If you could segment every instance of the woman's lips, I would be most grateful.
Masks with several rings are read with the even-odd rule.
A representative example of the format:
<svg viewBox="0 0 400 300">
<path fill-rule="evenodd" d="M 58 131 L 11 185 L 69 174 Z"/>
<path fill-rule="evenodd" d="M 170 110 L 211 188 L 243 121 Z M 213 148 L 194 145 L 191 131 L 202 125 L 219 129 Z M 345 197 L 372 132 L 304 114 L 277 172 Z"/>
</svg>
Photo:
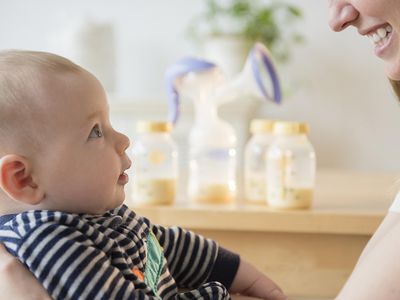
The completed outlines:
<svg viewBox="0 0 400 300">
<path fill-rule="evenodd" d="M 393 44 L 394 36 L 395 36 L 392 31 L 387 37 L 384 43 L 378 44 L 375 47 L 374 51 L 376 56 L 383 58 L 388 55 L 389 55 L 391 47 Z"/>
</svg>

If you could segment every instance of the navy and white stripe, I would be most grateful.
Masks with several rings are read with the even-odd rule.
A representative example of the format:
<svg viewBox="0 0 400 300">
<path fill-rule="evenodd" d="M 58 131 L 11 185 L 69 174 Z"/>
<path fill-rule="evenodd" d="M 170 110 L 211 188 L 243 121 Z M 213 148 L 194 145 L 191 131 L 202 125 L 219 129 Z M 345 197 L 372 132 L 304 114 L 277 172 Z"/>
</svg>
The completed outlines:
<svg viewBox="0 0 400 300">
<path fill-rule="evenodd" d="M 151 224 L 149 220 L 139 217 L 124 205 L 102 215 L 71 214 L 52 211 L 30 211 L 19 214 L 0 217 L 0 240 L 12 254 L 22 261 L 43 285 L 53 299 L 108 299 L 229 299 L 229 295 L 224 285 L 229 287 L 237 270 L 240 260 L 238 256 L 220 247 L 213 241 L 178 227 L 168 228 Z M 147 260 L 147 237 L 150 231 L 154 233 L 163 249 L 165 258 L 157 288 L 157 294 L 130 270 L 134 267 L 144 272 Z M 180 288 L 196 290 L 178 294 Z M 222 283 L 208 281 L 217 277 Z"/>
</svg>

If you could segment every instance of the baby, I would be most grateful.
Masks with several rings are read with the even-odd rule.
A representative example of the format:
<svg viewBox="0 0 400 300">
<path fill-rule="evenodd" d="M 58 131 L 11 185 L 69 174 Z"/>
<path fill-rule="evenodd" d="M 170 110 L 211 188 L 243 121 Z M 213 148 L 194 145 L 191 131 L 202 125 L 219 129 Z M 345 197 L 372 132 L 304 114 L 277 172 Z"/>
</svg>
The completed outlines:
<svg viewBox="0 0 400 300">
<path fill-rule="evenodd" d="M 128 181 L 126 170 L 132 165 L 125 152 L 129 145 L 129 139 L 112 128 L 109 119 L 109 110 L 105 93 L 99 81 L 86 70 L 64 58 L 50 53 L 27 51 L 2 51 L 0 58 L 0 242 L 31 271 L 53 299 L 229 299 L 229 292 L 273 300 L 286 299 L 279 287 L 267 277 L 237 255 L 219 246 L 213 241 L 178 227 L 168 228 L 152 224 L 148 219 L 139 216 L 122 204 L 125 197 L 124 187 Z"/>
</svg>

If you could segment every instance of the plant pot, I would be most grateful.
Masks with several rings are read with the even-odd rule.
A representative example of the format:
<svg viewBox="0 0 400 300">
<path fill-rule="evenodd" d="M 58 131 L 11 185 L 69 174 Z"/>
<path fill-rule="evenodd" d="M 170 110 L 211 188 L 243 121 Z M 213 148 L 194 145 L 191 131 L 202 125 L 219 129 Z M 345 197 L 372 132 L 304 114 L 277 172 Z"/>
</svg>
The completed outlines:
<svg viewBox="0 0 400 300">
<path fill-rule="evenodd" d="M 242 36 L 238 35 L 211 35 L 206 38 L 203 45 L 203 52 L 205 59 L 209 60 L 217 64 L 225 74 L 229 77 L 231 77 L 237 74 L 243 69 L 245 61 L 252 45 L 253 44 Z"/>
</svg>

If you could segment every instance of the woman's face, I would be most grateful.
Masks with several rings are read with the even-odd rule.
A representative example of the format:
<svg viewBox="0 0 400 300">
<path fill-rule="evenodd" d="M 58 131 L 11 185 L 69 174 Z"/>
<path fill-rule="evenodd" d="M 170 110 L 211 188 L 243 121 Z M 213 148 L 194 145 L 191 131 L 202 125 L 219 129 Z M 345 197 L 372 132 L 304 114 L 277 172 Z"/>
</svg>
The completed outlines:
<svg viewBox="0 0 400 300">
<path fill-rule="evenodd" d="M 400 0 L 328 0 L 329 6 L 329 24 L 333 31 L 340 31 L 349 26 L 357 27 L 358 33 L 370 39 L 374 49 L 375 55 L 382 59 L 385 64 L 386 75 L 393 80 L 400 80 Z"/>
</svg>

